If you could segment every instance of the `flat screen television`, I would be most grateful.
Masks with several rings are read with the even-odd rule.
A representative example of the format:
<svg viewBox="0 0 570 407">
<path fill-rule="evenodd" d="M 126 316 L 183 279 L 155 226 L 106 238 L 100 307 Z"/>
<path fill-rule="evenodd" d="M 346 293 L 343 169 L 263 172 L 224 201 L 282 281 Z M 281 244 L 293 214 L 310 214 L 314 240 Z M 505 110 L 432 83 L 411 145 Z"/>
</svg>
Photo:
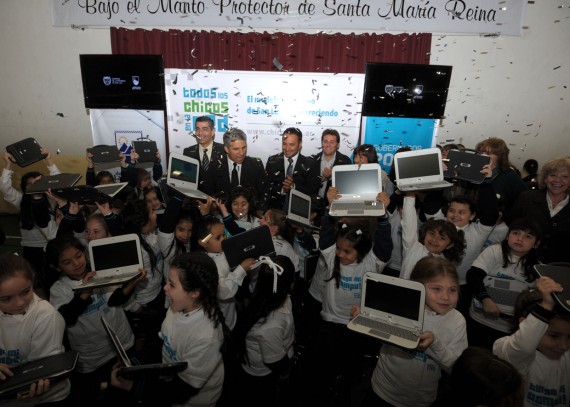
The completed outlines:
<svg viewBox="0 0 570 407">
<path fill-rule="evenodd" d="M 80 64 L 85 104 L 85 108 L 165 110 L 164 72 L 162 55 L 131 55 L 95 54 L 80 54 Z"/>
<path fill-rule="evenodd" d="M 365 70 L 365 80 L 363 96 L 362 116 L 387 117 L 425 118 L 441 119 L 444 115 L 452 69 L 452 66 L 436 65 L 381 63 L 367 63 Z"/>
</svg>

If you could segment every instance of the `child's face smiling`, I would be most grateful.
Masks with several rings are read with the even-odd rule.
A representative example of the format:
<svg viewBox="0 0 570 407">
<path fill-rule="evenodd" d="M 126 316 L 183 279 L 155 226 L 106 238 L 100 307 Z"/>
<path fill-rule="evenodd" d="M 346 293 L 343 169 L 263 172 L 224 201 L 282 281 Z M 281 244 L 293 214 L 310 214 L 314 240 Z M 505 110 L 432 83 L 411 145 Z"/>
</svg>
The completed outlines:
<svg viewBox="0 0 570 407">
<path fill-rule="evenodd" d="M 78 280 L 82 279 L 85 273 L 87 264 L 85 254 L 84 252 L 72 246 L 70 246 L 61 253 L 59 257 L 59 269 L 70 278 L 74 280 Z"/>
<path fill-rule="evenodd" d="M 548 358 L 554 360 L 559 360 L 570 348 L 570 321 L 556 317 L 550 321 L 548 329 L 540 341 L 537 349 Z"/>
<path fill-rule="evenodd" d="M 447 220 L 454 224 L 457 227 L 461 228 L 467 225 L 471 221 L 475 218 L 475 214 L 471 212 L 468 204 L 464 204 L 452 201 L 447 211 Z"/>
<path fill-rule="evenodd" d="M 426 293 L 426 306 L 431 310 L 439 314 L 443 315 L 445 314 L 455 307 L 459 297 L 459 289 L 457 281 L 451 277 L 445 275 L 433 279 L 425 283 Z"/>
<path fill-rule="evenodd" d="M 440 254 L 446 249 L 452 246 L 450 238 L 445 235 L 441 234 L 438 230 L 430 230 L 426 232 L 424 240 L 424 245 L 429 252 L 433 254 Z"/>
<path fill-rule="evenodd" d="M 358 257 L 358 252 L 354 248 L 351 242 L 345 238 L 339 237 L 336 243 L 336 255 L 339 259 L 341 265 L 349 265 L 357 261 Z"/>
<path fill-rule="evenodd" d="M 207 243 L 203 244 L 203 246 L 208 253 L 219 253 L 223 252 L 221 243 L 224 238 L 224 224 L 216 224 L 211 227 L 210 233 L 212 236 Z"/>
<path fill-rule="evenodd" d="M 18 315 L 26 312 L 33 298 L 33 286 L 32 281 L 25 277 L 24 273 L 16 273 L 13 277 L 9 277 L 0 284 L 0 311 L 12 315 Z"/>
<path fill-rule="evenodd" d="M 196 308 L 195 296 L 198 293 L 194 291 L 190 292 L 185 291 L 180 282 L 180 270 L 174 267 L 170 267 L 168 275 L 168 280 L 164 287 L 165 294 L 170 300 L 170 307 L 173 312 L 188 312 Z"/>
</svg>

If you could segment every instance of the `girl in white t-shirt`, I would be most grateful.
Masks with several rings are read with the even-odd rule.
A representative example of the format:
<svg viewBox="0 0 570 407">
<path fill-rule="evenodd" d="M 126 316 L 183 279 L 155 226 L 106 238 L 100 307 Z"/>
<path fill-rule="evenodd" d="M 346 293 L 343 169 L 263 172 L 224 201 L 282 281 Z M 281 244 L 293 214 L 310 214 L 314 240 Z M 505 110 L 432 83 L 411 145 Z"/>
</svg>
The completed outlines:
<svg viewBox="0 0 570 407">
<path fill-rule="evenodd" d="M 111 384 L 128 392 L 141 404 L 150 406 L 165 405 L 174 405 L 190 407 L 214 407 L 221 394 L 224 380 L 224 365 L 222 354 L 225 350 L 226 340 L 230 334 L 216 298 L 218 287 L 218 275 L 214 261 L 203 253 L 185 253 L 172 259 L 168 281 L 164 288 L 171 304 L 162 326 L 160 336 L 163 340 L 162 359 L 163 363 L 176 362 L 188 362 L 187 368 L 173 377 L 167 378 L 151 378 L 134 381 L 121 378 L 114 369 Z"/>
<path fill-rule="evenodd" d="M 49 302 L 38 297 L 33 290 L 34 273 L 29 263 L 23 258 L 10 253 L 0 254 L 0 384 L 12 375 L 10 368 L 14 366 L 64 352 L 63 340 L 65 323 L 62 317 Z M 70 391 L 70 385 L 69 380 L 57 381 L 50 381 L 46 379 L 32 384 L 29 389 L 29 395 L 25 398 L 2 399 L 2 406 L 31 406 L 40 403 L 51 403 L 55 406 L 67 398 Z"/>
<path fill-rule="evenodd" d="M 241 365 L 237 390 L 231 399 L 233 404 L 245 404 L 253 407 L 278 406 L 278 393 L 280 393 L 280 401 L 284 403 L 283 397 L 287 396 L 283 390 L 289 378 L 290 364 L 293 353 L 293 346 L 295 329 L 290 294 L 294 280 L 294 266 L 290 259 L 284 256 L 278 255 L 271 257 L 262 256 L 257 272 L 258 276 L 256 287 L 240 317 L 240 320 L 234 332 L 234 338 Z M 255 389 L 250 392 L 244 392 L 243 389 Z M 280 386 L 282 391 L 278 391 Z"/>
<path fill-rule="evenodd" d="M 536 290 L 527 290 L 520 294 L 517 301 L 521 311 L 516 313 L 517 321 L 521 321 L 516 332 L 511 335 L 500 338 L 494 343 L 493 353 L 514 365 L 525 378 L 524 407 L 541 407 L 545 406 L 562 407 L 567 407 L 569 402 L 570 376 L 570 313 L 556 305 L 552 293 L 563 291 L 562 285 L 547 277 L 541 277 L 536 280 Z"/>
<path fill-rule="evenodd" d="M 95 271 L 89 271 L 85 248 L 75 236 L 61 236 L 49 241 L 46 248 L 47 265 L 60 273 L 60 279 L 55 282 L 50 290 L 50 302 L 64 318 L 67 336 L 71 349 L 79 351 L 79 357 L 75 373 L 72 379 L 72 394 L 74 405 L 95 405 L 101 396 L 101 384 L 109 380 L 112 365 L 115 360 L 115 351 L 101 323 L 101 316 L 105 318 L 116 332 L 126 350 L 134 345 L 134 336 L 122 306 L 126 303 L 134 291 L 137 284 L 146 277 L 146 271 L 142 269 L 140 276 L 118 288 L 114 287 L 106 287 L 76 292 L 72 290 L 84 281 L 95 275 Z"/>
<path fill-rule="evenodd" d="M 506 239 L 502 243 L 493 245 L 487 248 L 476 258 L 467 274 L 467 281 L 469 285 L 469 291 L 473 293 L 473 299 L 469 308 L 468 331 L 470 345 L 484 347 L 490 350 L 495 340 L 512 332 L 515 322 L 512 317 L 503 313 L 487 292 L 484 283 L 484 279 L 489 276 L 505 280 L 510 283 L 510 290 L 522 292 L 524 289 L 534 287 L 535 278 L 533 266 L 538 263 L 538 252 L 540 231 L 538 225 L 534 220 L 527 218 L 520 218 L 511 223 Z"/>
<path fill-rule="evenodd" d="M 417 350 L 411 351 L 386 343 L 382 345 L 377 363 L 371 379 L 371 389 L 365 397 L 362 407 L 392 406 L 401 407 L 415 406 L 420 407 L 430 406 L 435 400 L 442 369 L 449 373 L 455 361 L 467 347 L 467 340 L 465 319 L 455 307 L 459 298 L 459 281 L 455 266 L 445 258 L 427 256 L 417 262 L 410 276 L 410 280 L 421 282 L 425 286 L 426 294 L 423 330 Z"/>
</svg>

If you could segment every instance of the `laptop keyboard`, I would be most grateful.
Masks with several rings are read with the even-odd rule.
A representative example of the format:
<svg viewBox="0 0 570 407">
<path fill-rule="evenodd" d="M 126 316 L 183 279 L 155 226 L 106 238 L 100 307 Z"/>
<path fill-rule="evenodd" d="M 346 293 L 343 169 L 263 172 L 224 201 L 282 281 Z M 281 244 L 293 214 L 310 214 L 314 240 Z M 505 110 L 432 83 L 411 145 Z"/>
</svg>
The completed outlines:
<svg viewBox="0 0 570 407">
<path fill-rule="evenodd" d="M 384 208 L 384 204 L 380 202 L 368 201 L 363 202 L 355 202 L 347 203 L 333 202 L 331 205 L 335 211 L 342 211 L 344 210 L 349 211 L 353 210 L 355 211 L 376 210 L 380 210 Z"/>
<path fill-rule="evenodd" d="M 382 333 L 384 333 L 406 339 L 406 340 L 415 341 L 417 340 L 417 336 L 411 331 L 378 321 L 370 319 L 359 314 L 353 321 L 354 323 L 365 326 L 379 332 L 373 332 L 378 335 L 386 337 L 389 336 Z"/>
<path fill-rule="evenodd" d="M 500 304 L 511 306 L 514 306 L 517 298 L 520 293 L 521 292 L 500 289 L 496 289 L 492 287 L 486 287 L 487 292 L 491 298 L 495 303 Z"/>
</svg>

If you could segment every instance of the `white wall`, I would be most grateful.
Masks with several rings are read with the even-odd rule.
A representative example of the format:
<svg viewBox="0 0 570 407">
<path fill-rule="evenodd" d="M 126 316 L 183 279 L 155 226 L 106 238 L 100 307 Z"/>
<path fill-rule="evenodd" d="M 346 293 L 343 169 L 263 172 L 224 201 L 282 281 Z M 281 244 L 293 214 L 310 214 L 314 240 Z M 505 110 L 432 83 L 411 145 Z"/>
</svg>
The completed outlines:
<svg viewBox="0 0 570 407">
<path fill-rule="evenodd" d="M 568 142 L 570 115 L 569 91 L 570 79 L 570 12 L 566 4 L 559 0 L 551 0 L 527 5 L 524 35 L 520 37 L 432 36 L 431 64 L 454 65 L 444 125 L 440 132 L 439 142 L 460 142 L 471 148 L 484 137 L 499 136 L 508 142 L 513 163 L 520 167 L 527 158 L 535 158 L 541 163 L 554 156 L 569 155 Z M 111 53 L 109 28 L 72 29 L 52 27 L 49 0 L 1 0 L 0 5 L 0 140 L 4 145 L 28 136 L 36 137 L 45 148 L 55 151 L 59 148 L 64 155 L 83 155 L 86 147 L 92 144 L 89 117 L 84 107 L 78 57 L 80 53 Z"/>
</svg>

